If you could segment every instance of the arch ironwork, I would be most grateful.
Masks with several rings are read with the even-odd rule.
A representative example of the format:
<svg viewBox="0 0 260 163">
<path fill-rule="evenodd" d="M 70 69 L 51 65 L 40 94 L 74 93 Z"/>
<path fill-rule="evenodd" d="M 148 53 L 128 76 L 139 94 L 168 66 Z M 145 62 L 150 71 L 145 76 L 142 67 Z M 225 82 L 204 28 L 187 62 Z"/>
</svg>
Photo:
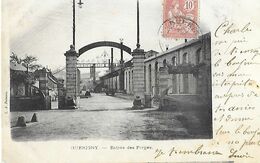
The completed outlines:
<svg viewBox="0 0 260 163">
<path fill-rule="evenodd" d="M 131 56 L 131 48 L 120 43 L 109 41 L 98 41 L 100 42 L 95 42 L 85 46 L 80 49 L 79 50 L 79 56 L 89 50 L 99 47 L 107 46 L 111 47 L 115 47 L 116 48 L 121 49 L 126 52 L 130 54 Z"/>
</svg>

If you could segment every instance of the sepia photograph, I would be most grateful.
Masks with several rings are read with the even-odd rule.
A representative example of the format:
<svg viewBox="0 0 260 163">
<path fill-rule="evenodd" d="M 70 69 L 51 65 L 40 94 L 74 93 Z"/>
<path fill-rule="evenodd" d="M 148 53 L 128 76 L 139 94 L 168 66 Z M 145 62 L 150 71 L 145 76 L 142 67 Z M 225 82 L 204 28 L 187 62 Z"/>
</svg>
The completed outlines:
<svg viewBox="0 0 260 163">
<path fill-rule="evenodd" d="M 10 46 L 9 54 L 10 72 L 10 130 L 12 140 L 17 141 L 83 140 L 174 140 L 213 139 L 212 123 L 211 32 L 207 23 L 208 19 L 199 15 L 200 4 L 198 0 L 167 0 L 150 3 L 146 0 L 99 1 L 89 0 L 45 0 L 44 2 L 33 0 L 21 2 L 8 1 L 9 8 L 16 10 L 14 17 L 10 21 Z"/>
</svg>

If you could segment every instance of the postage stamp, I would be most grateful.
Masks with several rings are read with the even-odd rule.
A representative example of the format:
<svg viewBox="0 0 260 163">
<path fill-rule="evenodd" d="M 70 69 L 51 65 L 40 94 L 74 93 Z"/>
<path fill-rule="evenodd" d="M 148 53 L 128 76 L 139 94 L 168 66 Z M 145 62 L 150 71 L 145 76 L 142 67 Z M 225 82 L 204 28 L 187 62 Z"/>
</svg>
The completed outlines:
<svg viewBox="0 0 260 163">
<path fill-rule="evenodd" d="M 198 33 L 198 27 L 197 23 L 198 19 L 198 0 L 164 0 L 163 9 L 163 37 L 168 38 L 192 38 L 197 37 Z"/>
</svg>

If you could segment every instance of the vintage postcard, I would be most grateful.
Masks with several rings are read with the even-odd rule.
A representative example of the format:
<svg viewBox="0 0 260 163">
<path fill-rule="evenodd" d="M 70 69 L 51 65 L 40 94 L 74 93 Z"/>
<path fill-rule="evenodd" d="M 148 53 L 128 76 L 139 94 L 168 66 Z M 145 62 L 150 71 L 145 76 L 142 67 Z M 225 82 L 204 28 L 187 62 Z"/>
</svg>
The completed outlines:
<svg viewBox="0 0 260 163">
<path fill-rule="evenodd" d="M 246 1 L 240 0 L 129 0 L 68 0 L 50 0 L 40 1 L 34 0 L 20 1 L 2 0 L 2 53 L 1 58 L 2 80 L 1 84 L 2 94 L 2 133 L 3 162 L 9 163 L 24 162 L 62 163 L 81 162 L 135 162 L 222 163 L 259 162 L 260 142 L 260 73 L 260 4 L 255 0 Z"/>
</svg>

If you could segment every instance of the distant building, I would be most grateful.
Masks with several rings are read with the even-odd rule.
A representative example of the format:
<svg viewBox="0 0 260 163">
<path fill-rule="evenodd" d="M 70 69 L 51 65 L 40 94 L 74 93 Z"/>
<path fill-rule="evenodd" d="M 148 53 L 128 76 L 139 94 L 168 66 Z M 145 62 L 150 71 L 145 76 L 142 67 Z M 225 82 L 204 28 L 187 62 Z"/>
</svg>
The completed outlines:
<svg viewBox="0 0 260 163">
<path fill-rule="evenodd" d="M 26 68 L 21 64 L 13 62 L 10 62 L 10 111 L 15 111 L 34 110 L 40 108 L 42 103 L 42 97 L 39 96 L 39 92 L 37 88 L 33 85 L 36 83 L 35 74 L 32 72 L 28 72 Z"/>
<path fill-rule="evenodd" d="M 54 76 L 58 79 L 63 79 L 64 81 L 64 86 L 66 83 L 66 72 L 65 67 L 60 69 L 55 70 L 52 72 L 53 76 Z"/>
<path fill-rule="evenodd" d="M 58 90 L 57 86 L 58 82 L 59 82 L 57 78 L 53 76 L 51 71 L 45 68 L 40 69 L 33 72 L 29 71 L 21 64 L 13 62 L 10 62 L 10 111 L 14 111 L 35 110 L 40 110 L 51 109 L 51 103 L 50 105 L 51 100 L 57 100 Z"/>
<path fill-rule="evenodd" d="M 10 62 L 10 95 L 11 97 L 16 96 L 26 96 L 25 92 L 26 86 L 26 81 L 25 79 L 27 75 L 26 76 L 26 71 L 27 69 L 21 64 L 16 63 L 12 62 Z"/>
</svg>

